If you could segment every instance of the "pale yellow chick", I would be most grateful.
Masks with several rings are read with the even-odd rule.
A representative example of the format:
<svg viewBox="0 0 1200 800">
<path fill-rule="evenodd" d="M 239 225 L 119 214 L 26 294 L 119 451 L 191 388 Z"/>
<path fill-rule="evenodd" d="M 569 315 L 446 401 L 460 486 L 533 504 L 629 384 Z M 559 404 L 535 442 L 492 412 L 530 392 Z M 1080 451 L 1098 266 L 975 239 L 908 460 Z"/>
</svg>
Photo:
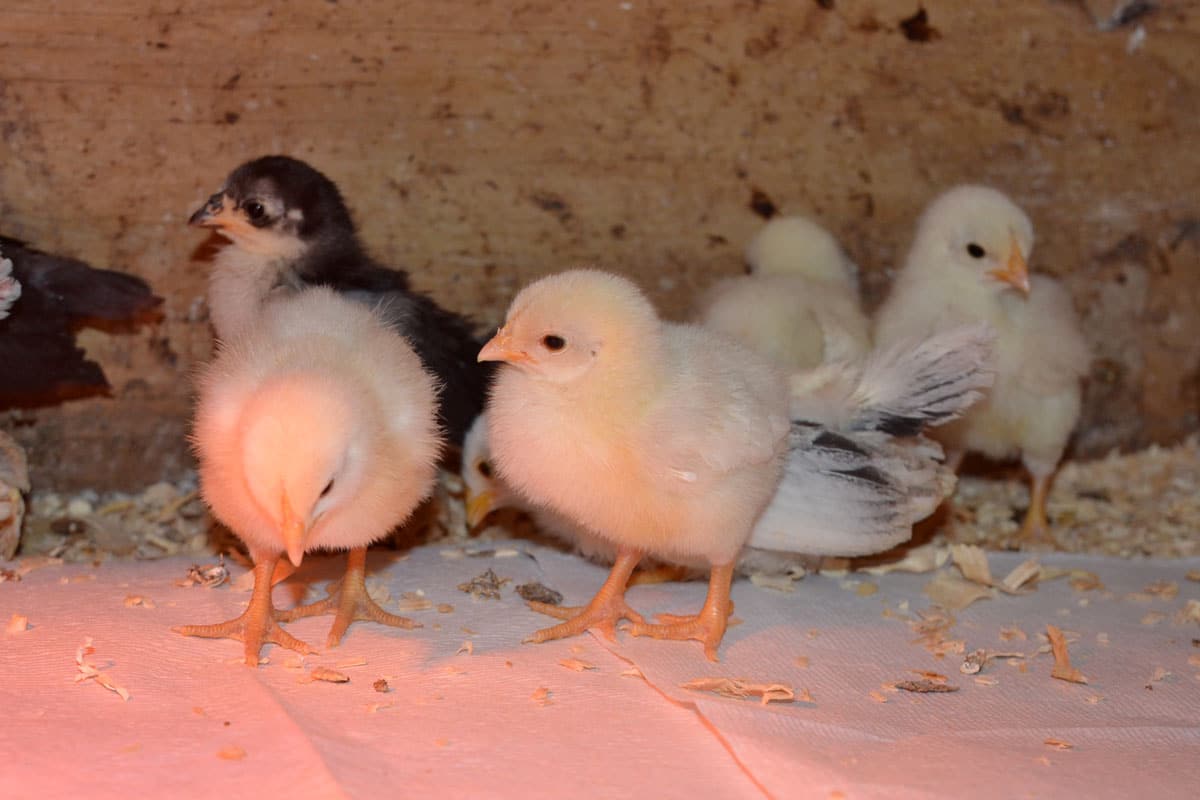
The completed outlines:
<svg viewBox="0 0 1200 800">
<path fill-rule="evenodd" d="M 1029 275 L 1027 265 L 1035 241 L 1032 225 L 1026 214 L 1001 192 L 982 186 L 962 186 L 949 190 L 932 202 L 922 215 L 912 247 L 887 301 L 878 312 L 875 325 L 876 342 L 885 343 L 925 335 L 960 323 L 986 321 L 996 333 L 993 361 L 996 381 L 986 397 L 960 419 L 939 429 L 935 435 L 946 447 L 949 463 L 957 465 L 966 451 L 979 452 L 995 460 L 1019 456 L 1032 477 L 1031 503 L 1020 534 L 1027 542 L 1047 537 L 1045 507 L 1049 484 L 1080 414 L 1082 381 L 1091 360 L 1068 292 L 1049 276 Z"/>
<path fill-rule="evenodd" d="M 479 359 L 507 362 L 495 379 L 488 409 L 488 434 L 499 475 L 516 491 L 612 541 L 618 552 L 608 580 L 585 610 L 540 606 L 536 609 L 568 621 L 535 634 L 532 641 L 544 641 L 598 628 L 611 636 L 619 619 L 632 619 L 631 632 L 660 638 L 699 639 L 712 660 L 726 628 L 735 559 L 780 480 L 788 441 L 788 388 L 773 364 L 702 326 L 664 324 L 644 295 L 629 280 L 597 271 L 576 270 L 541 279 L 523 290 L 512 303 L 504 325 L 480 353 Z M 623 600 L 629 576 L 645 552 L 684 563 L 700 559 L 711 566 L 708 597 L 700 614 L 648 625 Z"/>
<path fill-rule="evenodd" d="M 817 223 L 797 215 L 770 220 L 750 242 L 745 252 L 750 275 L 720 281 L 700 298 L 698 320 L 704 325 L 727 334 L 791 371 L 809 369 L 829 360 L 852 360 L 863 356 L 870 348 L 870 321 L 861 306 L 856 269 L 831 234 Z"/>
<path fill-rule="evenodd" d="M 235 638 L 244 641 L 246 664 L 256 665 L 261 644 L 269 641 L 304 653 L 312 650 L 282 630 L 276 622 L 328 611 L 337 613 L 327 644 L 334 647 L 354 619 L 368 619 L 398 627 L 416 627 L 415 622 L 383 612 L 365 593 L 364 574 L 367 546 L 404 521 L 432 489 L 442 443 L 436 423 L 436 384 L 410 346 L 364 306 L 325 288 L 310 288 L 263 307 L 254 325 L 222 344 L 217 357 L 201 374 L 193 440 L 199 460 L 202 495 L 218 518 L 246 543 L 255 564 L 255 592 L 244 615 L 223 624 L 177 628 L 186 635 Z M 318 549 L 350 550 L 348 570 L 326 601 L 278 613 L 271 603 L 271 580 L 283 554 L 297 567 L 306 552 Z"/>
</svg>

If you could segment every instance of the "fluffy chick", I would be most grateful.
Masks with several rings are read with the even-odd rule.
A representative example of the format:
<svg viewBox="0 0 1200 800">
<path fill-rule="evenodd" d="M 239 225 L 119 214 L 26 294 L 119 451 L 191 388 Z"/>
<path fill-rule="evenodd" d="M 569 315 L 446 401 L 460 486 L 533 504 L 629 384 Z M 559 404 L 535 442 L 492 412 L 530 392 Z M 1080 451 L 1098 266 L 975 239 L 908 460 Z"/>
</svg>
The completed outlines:
<svg viewBox="0 0 1200 800">
<path fill-rule="evenodd" d="M 771 219 L 747 245 L 746 258 L 750 275 L 721 281 L 704 294 L 699 304 L 698 320 L 709 327 L 724 332 L 791 371 L 809 369 L 834 358 L 855 359 L 865 354 L 870 346 L 870 323 L 860 304 L 856 268 L 827 230 L 807 218 L 795 216 Z"/>
<path fill-rule="evenodd" d="M 217 517 L 245 542 L 255 563 L 255 592 L 245 614 L 225 624 L 177 628 L 186 635 L 243 639 L 247 664 L 256 665 L 263 641 L 308 653 L 311 649 L 282 630 L 276 622 L 336 610 L 327 645 L 335 646 L 353 619 L 369 619 L 393 626 L 414 627 L 412 621 L 383 612 L 366 594 L 363 578 L 367 546 L 404 521 L 432 489 L 442 441 L 435 421 L 436 397 L 435 383 L 405 340 L 383 325 L 369 309 L 325 288 L 312 288 L 265 306 L 257 325 L 227 342 L 201 375 L 193 441 L 199 459 L 202 494 Z M 317 549 L 350 549 L 347 574 L 326 600 L 282 613 L 273 610 L 270 594 L 273 573 L 283 553 L 298 567 L 305 553 Z"/>
<path fill-rule="evenodd" d="M 189 218 L 189 225 L 213 229 L 232 242 L 216 255 L 209 283 L 208 300 L 217 338 L 226 341 L 254 322 L 267 299 L 319 284 L 373 307 L 412 344 L 424 364 L 444 385 L 439 408 L 440 421 L 451 443 L 459 444 L 468 425 L 482 409 L 490 368 L 475 361 L 479 345 L 466 318 L 438 306 L 432 299 L 411 289 L 406 272 L 388 268 L 371 259 L 361 243 L 349 211 L 335 183 L 303 161 L 283 156 L 265 156 L 242 164 L 229 175 L 223 187 Z"/>
<path fill-rule="evenodd" d="M 634 635 L 702 640 L 707 657 L 715 660 L 730 608 L 729 591 L 735 563 L 746 545 L 787 552 L 856 554 L 891 547 L 920 504 L 909 497 L 905 469 L 883 440 L 894 433 L 914 436 L 925 423 L 945 420 L 971 401 L 986 351 L 955 359 L 953 337 L 896 370 L 903 380 L 865 380 L 863 376 L 892 375 L 885 370 L 858 370 L 848 382 L 847 401 L 857 404 L 841 423 L 850 436 L 832 432 L 797 405 L 795 422 L 789 419 L 789 387 L 776 366 L 732 340 L 703 327 L 662 322 L 644 295 L 628 280 L 584 269 L 545 278 L 522 290 L 510 307 L 505 324 L 479 355 L 503 362 L 488 409 L 488 434 L 499 476 L 518 492 L 615 545 L 617 558 L 607 581 L 585 610 L 530 605 L 565 622 L 534 634 L 536 643 L 597 628 L 611 637 L 618 619 L 630 619 Z M 710 566 L 709 592 L 700 614 L 648 624 L 623 600 L 628 577 L 644 552 L 684 564 L 700 560 Z M 756 524 L 768 505 L 781 502 L 776 520 L 804 513 L 804 503 L 829 493 L 825 515 L 841 522 L 835 533 L 814 525 L 771 525 L 756 542 Z M 786 466 L 788 479 L 803 487 L 798 493 L 776 493 Z"/>
<path fill-rule="evenodd" d="M 0 236 L 0 381 L 0 408 L 39 406 L 108 393 L 111 388 L 100 365 L 88 358 L 75 339 L 78 328 L 89 327 L 110 331 L 121 331 L 154 319 L 162 299 L 154 295 L 147 283 L 138 277 L 120 272 L 94 268 L 81 261 L 40 251 L 16 239 Z"/>
<path fill-rule="evenodd" d="M 1031 502 L 1021 530 L 1021 539 L 1031 541 L 1047 537 L 1045 507 L 1049 484 L 1080 414 L 1082 381 L 1091 360 L 1068 292 L 1050 276 L 1029 275 L 1027 264 L 1035 241 L 1032 225 L 1026 214 L 1001 192 L 982 186 L 959 186 L 936 198 L 922 215 L 912 247 L 887 301 L 878 312 L 875 324 L 876 341 L 886 343 L 929 333 L 960 322 L 985 321 L 997 334 L 994 358 L 995 382 L 987 397 L 959 420 L 936 432 L 947 450 L 950 463 L 957 465 L 966 451 L 976 451 L 996 460 L 1019 456 L 1032 477 Z"/>
</svg>

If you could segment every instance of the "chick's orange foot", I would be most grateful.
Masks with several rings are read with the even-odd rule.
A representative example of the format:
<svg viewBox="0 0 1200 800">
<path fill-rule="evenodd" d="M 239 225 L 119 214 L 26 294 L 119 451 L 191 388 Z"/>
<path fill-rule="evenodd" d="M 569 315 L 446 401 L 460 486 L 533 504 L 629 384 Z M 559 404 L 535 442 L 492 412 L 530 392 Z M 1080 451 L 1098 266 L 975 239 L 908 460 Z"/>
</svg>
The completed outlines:
<svg viewBox="0 0 1200 800">
<path fill-rule="evenodd" d="M 277 618 L 286 621 L 333 612 L 335 618 L 326 642 L 326 647 L 334 647 L 338 645 L 351 623 L 357 620 L 371 621 L 394 627 L 409 629 L 422 627 L 421 623 L 387 612 L 371 599 L 365 586 L 365 567 L 367 547 L 353 549 L 349 552 L 347 569 L 342 579 L 332 586 L 328 596 L 323 600 L 277 613 Z"/>
<path fill-rule="evenodd" d="M 641 552 L 622 549 L 618 553 L 615 562 L 605 583 L 586 607 L 561 607 L 535 601 L 527 601 L 528 606 L 533 610 L 566 621 L 558 625 L 539 630 L 526 639 L 525 643 L 541 643 L 580 634 L 592 628 L 598 629 L 610 640 L 615 640 L 616 622 L 626 618 L 640 624 L 644 619 L 625 602 L 624 593 L 631 574 L 642 556 Z"/>
<path fill-rule="evenodd" d="M 317 650 L 283 630 L 275 621 L 283 616 L 273 607 L 271 599 L 272 575 L 279 559 L 279 555 L 257 559 L 254 570 L 255 579 L 253 593 L 246 611 L 237 618 L 219 624 L 175 626 L 173 630 L 183 635 L 205 638 L 229 638 L 244 642 L 245 663 L 249 666 L 258 666 L 262 644 L 271 643 L 305 655 L 316 654 Z"/>
<path fill-rule="evenodd" d="M 703 607 L 697 615 L 680 616 L 664 614 L 658 616 L 659 623 L 634 622 L 626 629 L 635 636 L 646 636 L 657 639 L 672 640 L 697 640 L 703 643 L 706 657 L 713 662 L 718 661 L 717 651 L 724 635 L 732 609 L 730 593 L 734 564 L 713 567 L 707 596 Z"/>
</svg>

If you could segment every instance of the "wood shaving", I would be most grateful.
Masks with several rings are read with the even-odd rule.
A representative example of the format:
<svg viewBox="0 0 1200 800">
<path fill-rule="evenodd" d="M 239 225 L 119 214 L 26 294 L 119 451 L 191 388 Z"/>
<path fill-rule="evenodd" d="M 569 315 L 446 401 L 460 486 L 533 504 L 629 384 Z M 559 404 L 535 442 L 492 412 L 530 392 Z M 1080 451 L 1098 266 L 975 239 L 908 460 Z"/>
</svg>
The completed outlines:
<svg viewBox="0 0 1200 800">
<path fill-rule="evenodd" d="M 337 683 L 347 683 L 351 680 L 349 676 L 337 670 L 322 666 L 315 666 L 309 675 L 310 680 Z"/>
<path fill-rule="evenodd" d="M 947 676 L 941 674 L 936 672 L 925 670 L 915 670 L 909 670 L 927 680 L 939 683 L 946 683 L 948 680 Z"/>
<path fill-rule="evenodd" d="M 681 688 L 693 691 L 706 691 L 733 698 L 759 697 L 762 706 L 772 702 L 792 702 L 795 698 L 795 692 L 791 686 L 779 683 L 754 683 L 742 678 L 698 678 L 681 684 Z"/>
<path fill-rule="evenodd" d="M 1196 667 L 1200 668 L 1200 654 L 1189 655 L 1187 662 L 1189 666 Z"/>
<path fill-rule="evenodd" d="M 6 634 L 12 635 L 26 631 L 29 627 L 27 616 L 19 613 L 14 613 L 8 622 L 5 630 Z"/>
<path fill-rule="evenodd" d="M 462 654 L 473 655 L 473 642 L 469 640 L 465 640 L 460 646 L 454 655 Z"/>
<path fill-rule="evenodd" d="M 75 683 L 91 680 L 103 687 L 119 695 L 123 701 L 128 701 L 131 695 L 126 689 L 116 684 L 106 672 L 99 670 L 87 660 L 87 656 L 95 652 L 92 637 L 85 637 L 83 644 L 77 649 L 75 657 L 78 673 L 74 679 Z"/>
<path fill-rule="evenodd" d="M 383 693 L 387 693 L 391 691 L 388 681 L 382 677 L 373 682 L 372 687 L 376 692 Z"/>
<path fill-rule="evenodd" d="M 986 553 L 981 547 L 975 545 L 956 543 L 950 546 L 951 556 L 954 565 L 958 567 L 963 577 L 970 581 L 990 587 L 994 582 L 991 575 Z"/>
<path fill-rule="evenodd" d="M 461 632 L 467 635 L 476 635 L 477 631 L 467 626 L 461 626 L 460 629 Z"/>
<path fill-rule="evenodd" d="M 899 561 L 868 566 L 859 568 L 858 571 L 878 576 L 894 572 L 924 573 L 933 571 L 943 566 L 950 557 L 950 548 L 944 544 L 931 542 L 908 550 Z"/>
<path fill-rule="evenodd" d="M 1017 626 L 1013 625 L 1001 627 L 999 637 L 1001 641 L 1008 641 L 1019 640 L 1024 641 L 1028 639 L 1027 634 Z"/>
<path fill-rule="evenodd" d="M 1139 623 L 1146 626 L 1152 626 L 1160 623 L 1168 617 L 1165 613 L 1157 611 L 1151 611 L 1144 614 Z"/>
<path fill-rule="evenodd" d="M 230 574 L 221 555 L 217 564 L 211 564 L 202 566 L 194 564 L 190 567 L 185 577 L 175 582 L 176 586 L 187 588 L 198 585 L 207 588 L 213 588 L 228 582 Z"/>
<path fill-rule="evenodd" d="M 991 598 L 995 595 L 991 588 L 969 580 L 947 570 L 939 573 L 923 587 L 923 591 L 936 605 L 955 611 L 962 610 L 978 600 Z"/>
<path fill-rule="evenodd" d="M 354 657 L 338 663 L 335 665 L 337 669 L 350 668 L 368 665 L 366 658 L 362 657 Z"/>
<path fill-rule="evenodd" d="M 447 603 L 437 604 L 436 608 L 437 612 L 445 614 L 452 613 L 454 612 L 455 608 L 452 604 Z"/>
<path fill-rule="evenodd" d="M 946 609 L 939 606 L 934 606 L 918 612 L 918 619 L 908 621 L 910 628 L 920 636 L 913 642 L 920 644 L 937 657 L 943 657 L 948 654 L 965 652 L 965 641 L 947 638 L 956 620 Z"/>
<path fill-rule="evenodd" d="M 137 607 L 141 607 L 153 610 L 156 606 L 152 600 L 141 595 L 128 595 L 124 600 L 124 606 L 128 608 Z"/>
<path fill-rule="evenodd" d="M 1096 640 L 1099 645 L 1104 646 L 1108 646 L 1110 643 L 1110 638 L 1108 633 L 1104 632 L 1096 633 Z"/>
<path fill-rule="evenodd" d="M 1142 589 L 1142 592 L 1152 596 L 1170 600 L 1175 598 L 1178 594 L 1179 590 L 1178 584 L 1172 581 L 1164 580 L 1159 580 L 1148 585 Z"/>
<path fill-rule="evenodd" d="M 805 669 L 809 667 L 810 660 L 808 656 L 797 656 L 794 661 L 795 665 L 800 668 Z"/>
<path fill-rule="evenodd" d="M 1157 683 L 1172 675 L 1170 671 L 1161 666 L 1157 666 L 1154 671 L 1149 680 L 1149 683 Z"/>
<path fill-rule="evenodd" d="M 1173 619 L 1174 624 L 1196 623 L 1200 623 L 1200 600 L 1193 599 L 1189 599 L 1182 608 L 1177 611 Z"/>
<path fill-rule="evenodd" d="M 760 572 L 754 572 L 749 577 L 751 583 L 760 588 L 768 589 L 785 593 L 791 593 L 795 591 L 794 581 L 788 576 L 772 574 Z"/>
<path fill-rule="evenodd" d="M 398 610 L 404 613 L 411 612 L 428 610 L 434 608 L 434 603 L 427 598 L 411 593 L 405 593 L 397 602 Z"/>
<path fill-rule="evenodd" d="M 622 677 L 635 677 L 644 679 L 644 674 L 636 667 L 630 667 L 618 674 Z"/>
<path fill-rule="evenodd" d="M 575 658 L 569 658 L 567 659 L 562 659 L 558 661 L 559 665 L 573 671 L 580 672 L 598 669 L 594 664 Z"/>
<path fill-rule="evenodd" d="M 977 685 L 989 687 L 995 686 L 999 684 L 999 679 L 993 676 L 980 675 L 976 675 L 973 680 Z"/>
<path fill-rule="evenodd" d="M 1069 584 L 1073 590 L 1080 592 L 1097 591 L 1105 589 L 1104 585 L 1097 574 L 1084 570 L 1072 570 Z"/>
<path fill-rule="evenodd" d="M 1044 740 L 1044 744 L 1059 750 L 1069 750 L 1073 749 L 1073 745 L 1071 743 L 1055 738 L 1048 738 Z"/>
<path fill-rule="evenodd" d="M 1088 704 L 1095 705 L 1100 703 L 1104 698 L 1102 695 L 1094 694 L 1088 696 L 1085 700 Z"/>
<path fill-rule="evenodd" d="M 925 679 L 915 681 L 911 680 L 899 681 L 895 683 L 896 688 L 905 691 L 917 693 L 944 693 L 957 692 L 959 687 L 948 683 Z"/>
<path fill-rule="evenodd" d="M 860 597 L 870 597 L 878 592 L 878 585 L 870 582 L 863 582 L 858 585 L 855 591 L 856 595 Z"/>
<path fill-rule="evenodd" d="M 231 745 L 221 749 L 217 753 L 218 758 L 225 760 L 239 761 L 245 758 L 247 754 L 243 748 L 235 745 Z"/>
<path fill-rule="evenodd" d="M 1175 558 L 1200 556 L 1200 538 L 1194 534 L 1200 524 L 1200 436 L 1194 436 L 1170 448 L 1152 446 L 1136 453 L 1115 453 L 1098 460 L 1065 462 L 1057 474 L 1047 503 L 1056 550 L 1133 558 L 1148 556 Z M 1025 544 L 1018 539 L 1020 516 L 1029 503 L 1028 480 L 1015 472 L 1007 481 L 960 475 L 952 504 L 955 511 L 954 534 L 958 542 L 980 545 L 990 550 L 1002 550 Z"/>
<path fill-rule="evenodd" d="M 1051 674 L 1053 678 L 1080 684 L 1087 684 L 1088 680 L 1079 670 L 1071 666 L 1067 642 L 1061 630 L 1053 625 L 1047 625 L 1046 632 L 1054 658 L 1054 664 Z"/>
<path fill-rule="evenodd" d="M 1196 570 L 1191 570 L 1186 573 L 1185 578 L 1190 581 L 1196 582 L 1200 582 L 1200 569 Z"/>
<path fill-rule="evenodd" d="M 501 596 L 501 588 L 506 584 L 511 582 L 511 578 L 499 578 L 492 569 L 488 568 L 485 572 L 469 581 L 457 585 L 458 590 L 470 594 L 476 599 L 488 599 L 499 600 Z"/>
<path fill-rule="evenodd" d="M 552 704 L 552 693 L 550 689 L 546 687 L 539 687 L 531 694 L 530 699 L 542 706 L 546 706 Z"/>
<path fill-rule="evenodd" d="M 880 703 L 888 703 L 888 698 L 884 694 L 876 690 L 870 690 L 869 695 L 873 701 Z"/>
<path fill-rule="evenodd" d="M 562 603 L 563 597 L 561 593 L 536 581 L 531 581 L 516 587 L 517 594 L 526 601 L 543 603 L 556 606 Z"/>
<path fill-rule="evenodd" d="M 1036 559 L 1028 559 L 1017 566 L 997 584 L 997 588 L 1010 594 L 1017 594 L 1026 583 L 1039 577 L 1042 570 L 1041 566 Z"/>
</svg>

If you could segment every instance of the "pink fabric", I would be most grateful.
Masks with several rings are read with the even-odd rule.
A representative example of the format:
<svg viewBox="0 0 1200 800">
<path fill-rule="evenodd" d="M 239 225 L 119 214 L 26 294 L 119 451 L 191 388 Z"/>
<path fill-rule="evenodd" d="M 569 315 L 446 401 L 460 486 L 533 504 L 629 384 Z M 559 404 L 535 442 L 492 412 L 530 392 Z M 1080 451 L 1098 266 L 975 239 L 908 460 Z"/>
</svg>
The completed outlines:
<svg viewBox="0 0 1200 800">
<path fill-rule="evenodd" d="M 181 637 L 170 626 L 221 621 L 239 613 L 249 595 L 230 588 L 176 587 L 191 562 L 181 560 L 47 567 L 0 586 L 0 626 L 17 613 L 29 616 L 30 630 L 0 634 L 0 797 L 313 797 L 755 797 L 927 798 L 1195 796 L 1200 773 L 1200 667 L 1188 664 L 1200 626 L 1173 620 L 1188 599 L 1200 598 L 1200 584 L 1183 579 L 1196 562 L 1132 562 L 1057 555 L 1043 563 L 1092 569 L 1105 581 L 1107 592 L 1078 593 L 1061 580 L 1041 584 L 1034 594 L 981 601 L 960 613 L 950 638 L 965 638 L 967 648 L 1034 651 L 1047 622 L 1080 635 L 1070 654 L 1090 686 L 1050 679 L 1050 655 L 1030 659 L 1027 673 L 994 661 L 981 674 L 999 682 L 986 687 L 959 673 L 960 657 L 936 658 L 919 645 L 905 622 L 882 615 L 907 600 L 912 612 L 930 605 L 919 591 L 931 575 L 850 576 L 879 584 L 878 593 L 863 597 L 834 577 L 809 576 L 788 595 L 738 581 L 733 594 L 741 624 L 729 629 L 718 665 L 705 661 L 699 644 L 649 641 L 620 634 L 615 645 L 590 635 L 535 646 L 520 639 L 553 621 L 527 610 L 512 588 L 533 579 L 564 592 L 567 603 L 585 603 L 604 580 L 604 569 L 521 542 L 521 556 L 445 558 L 432 546 L 405 558 L 372 552 L 369 581 L 385 581 L 393 600 L 415 589 L 455 610 L 408 612 L 426 627 L 411 632 L 356 622 L 339 648 L 322 648 L 331 617 L 301 620 L 288 629 L 323 651 L 294 670 L 291 652 L 265 647 L 270 663 L 253 670 L 241 664 L 241 643 Z M 808 689 L 814 702 L 762 705 L 680 689 L 678 684 L 702 676 L 738 677 Z M 693 612 L 703 600 L 703 583 L 632 588 L 629 602 L 645 612 Z M 954 694 L 888 693 L 880 684 L 917 677 L 911 670 L 936 670 L 961 688 Z M 318 557 L 276 592 L 277 604 L 288 605 L 296 585 L 312 584 L 311 598 L 345 561 Z M 131 693 L 128 702 L 90 680 L 76 684 L 75 652 L 87 636 L 95 640 L 90 662 Z M 454 587 L 489 568 L 510 579 L 501 601 L 475 600 Z M 1125 596 L 1163 578 L 1179 584 L 1177 597 L 1134 601 Z M 318 664 L 350 675 L 350 684 L 298 681 Z M 1002 625 L 1018 625 L 1029 641 L 999 641 Z M 1003 575 L 1019 559 L 992 555 L 993 573 Z M 596 666 L 578 673 L 559 664 L 565 658 Z M 142 595 L 156 607 L 126 606 L 129 595 Z M 547 706 L 530 697 L 542 686 L 551 691 Z M 228 747 L 246 752 L 239 761 L 217 756 Z M 1061 752 L 1043 743 L 1050 737 L 1075 747 Z M 371 684 L 383 676 L 392 690 L 382 695 Z M 646 678 L 621 676 L 635 666 Z M 474 654 L 455 652 L 470 639 Z M 1166 616 L 1147 625 L 1150 612 Z"/>
</svg>

